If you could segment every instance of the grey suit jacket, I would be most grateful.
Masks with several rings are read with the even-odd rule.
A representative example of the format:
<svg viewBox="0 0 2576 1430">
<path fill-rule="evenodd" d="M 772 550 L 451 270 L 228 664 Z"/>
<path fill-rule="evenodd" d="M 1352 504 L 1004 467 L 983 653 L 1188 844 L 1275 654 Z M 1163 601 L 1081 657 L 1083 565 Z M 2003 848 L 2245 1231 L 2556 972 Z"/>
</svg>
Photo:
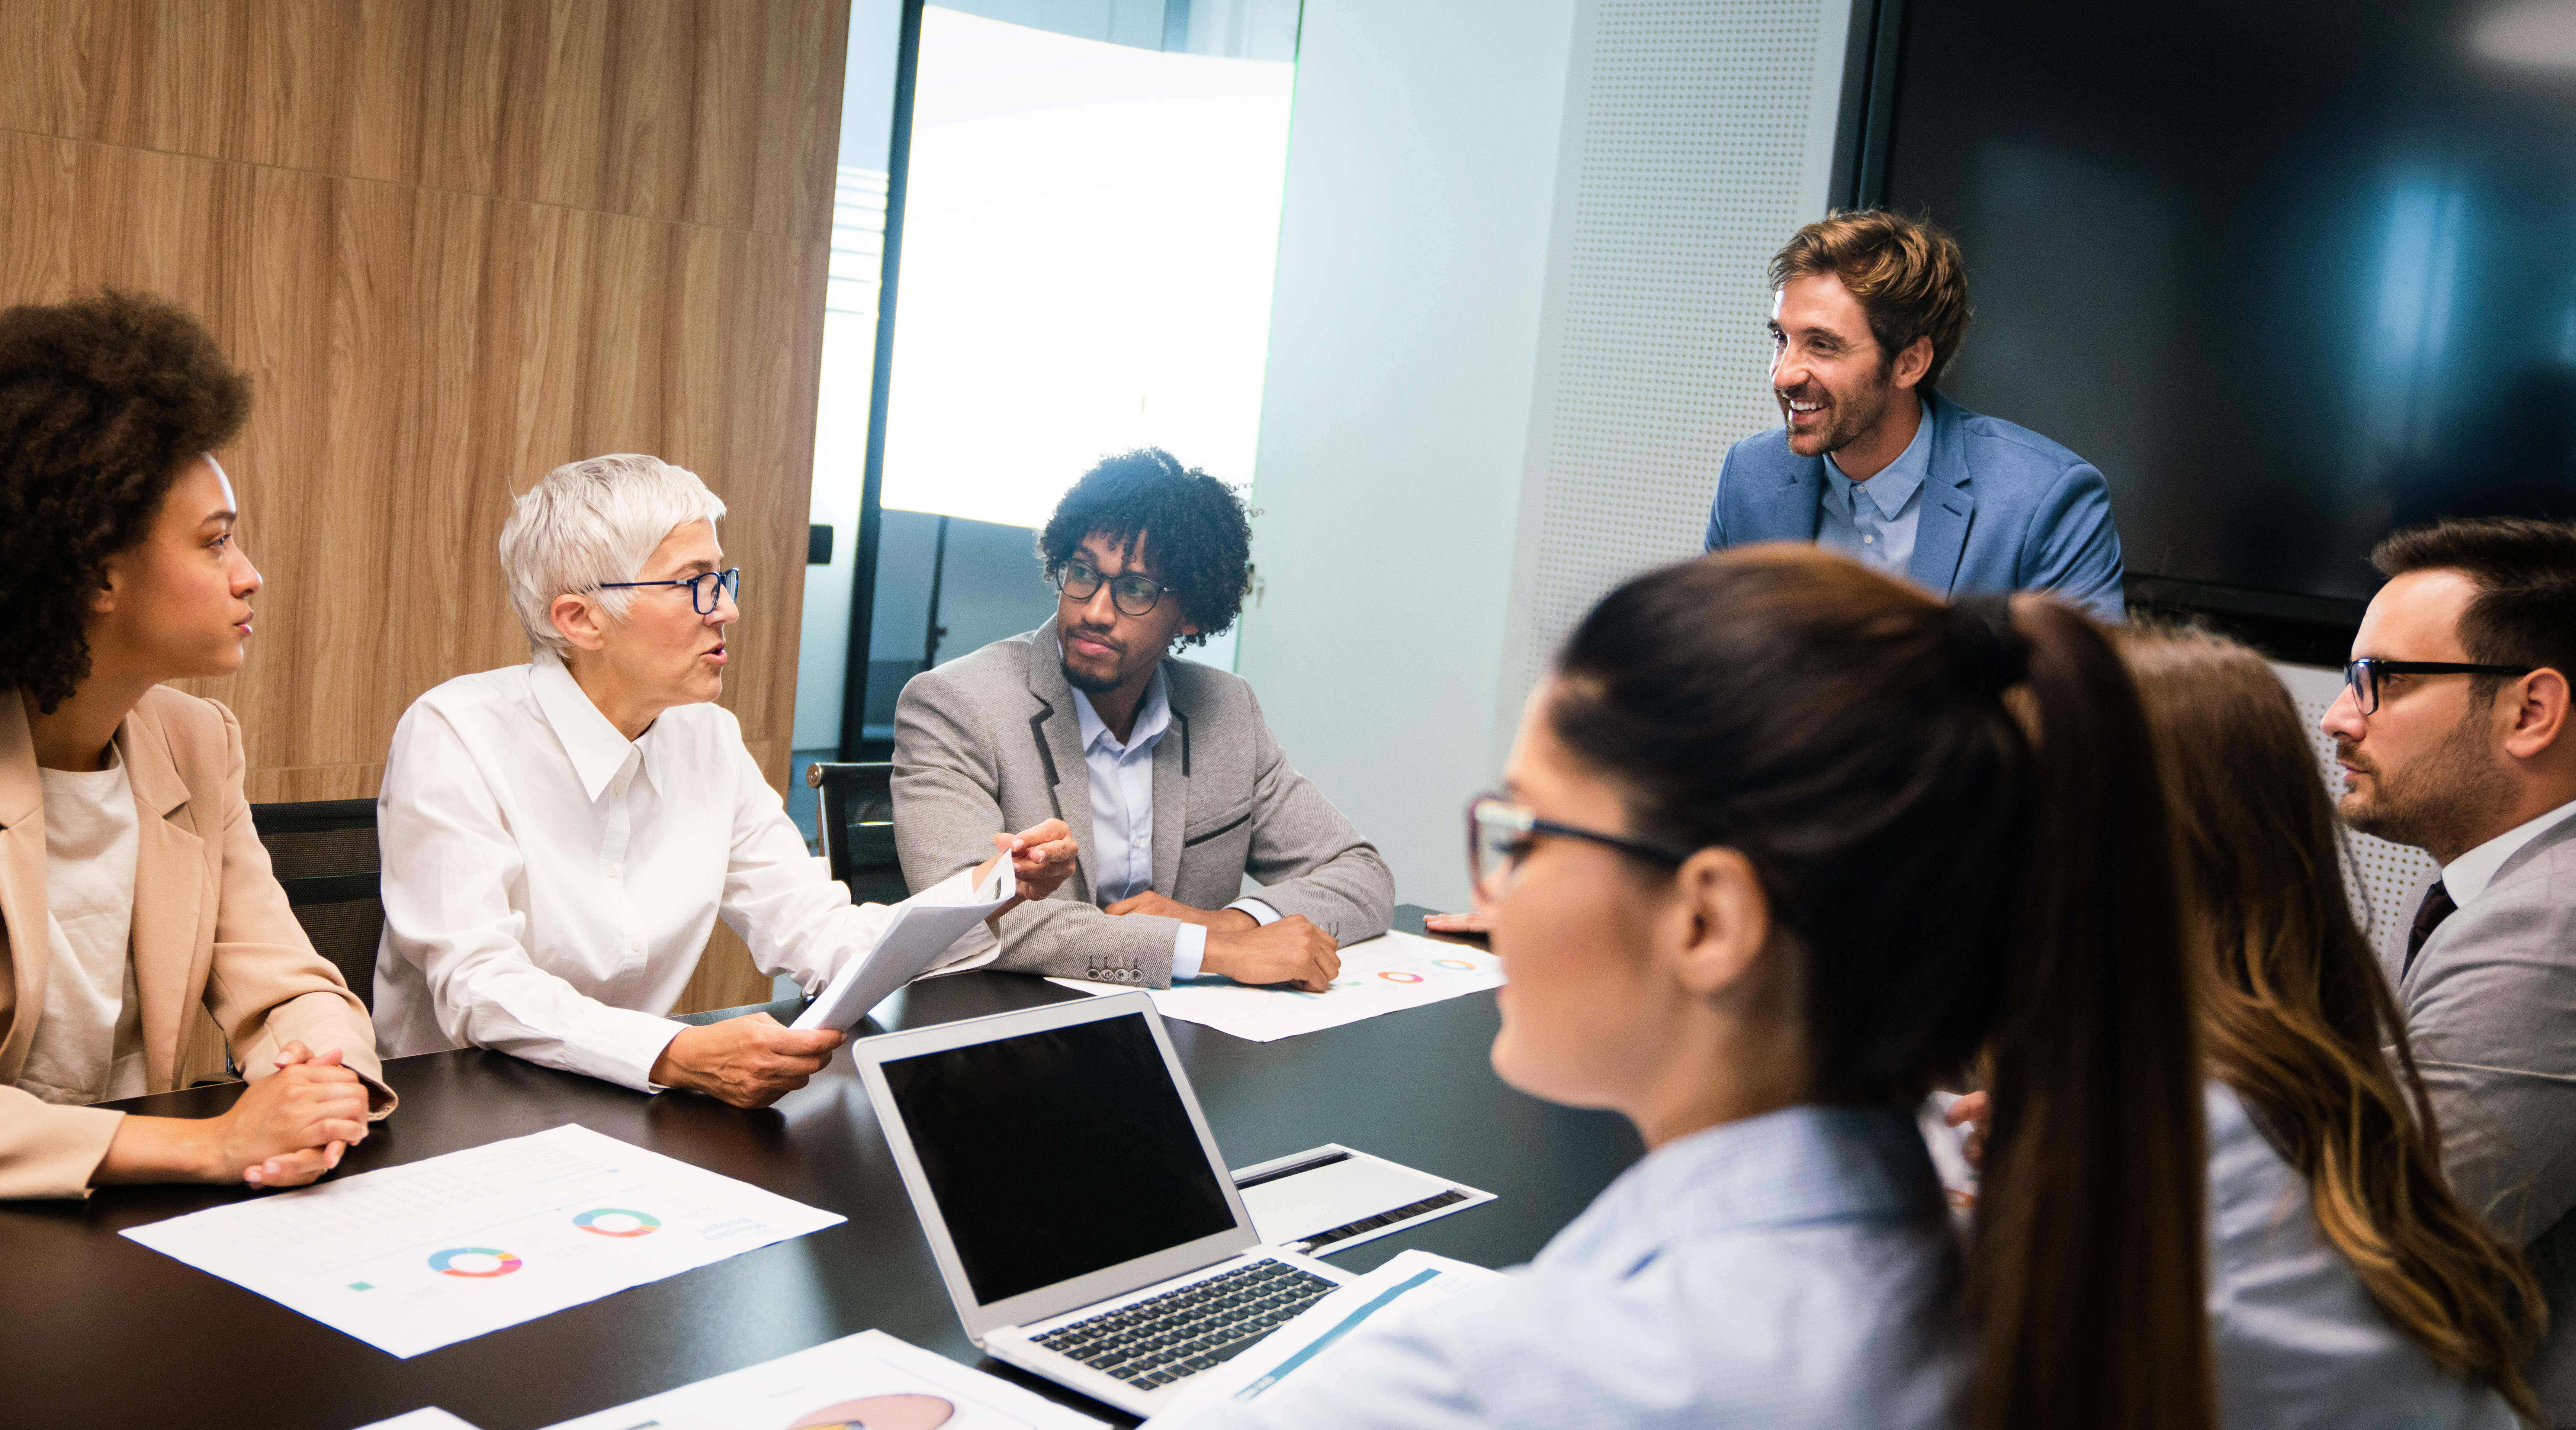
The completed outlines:
<svg viewBox="0 0 2576 1430">
<path fill-rule="evenodd" d="M 2547 1427 L 2576 1427 L 2576 817 L 2546 829 L 2504 864 L 2486 890 L 2440 924 L 2402 975 L 2402 947 L 2388 965 L 2442 1132 L 2446 1168 L 2457 1193 L 2508 1239 L 2523 1246 L 2549 1302 L 2551 1327 L 2530 1368 Z"/>
<path fill-rule="evenodd" d="M 992 833 L 1062 818 L 1080 845 L 1077 874 L 1047 900 L 1020 906 L 1002 919 L 998 969 L 1168 986 L 1177 922 L 1152 915 L 1107 916 L 1097 905 L 1090 792 L 1077 715 L 1051 626 L 994 644 L 911 679 L 898 702 L 893 793 L 897 845 L 908 884 L 917 892 L 979 861 Z M 1345 944 L 1374 936 L 1390 927 L 1394 894 L 1391 875 L 1378 852 L 1318 790 L 1288 764 L 1244 679 L 1197 662 L 1166 660 L 1162 666 L 1172 723 L 1153 752 L 1153 890 L 1184 904 L 1215 910 L 1239 897 L 1246 874 L 1264 885 L 1260 898 L 1284 915 L 1302 915 Z"/>
</svg>

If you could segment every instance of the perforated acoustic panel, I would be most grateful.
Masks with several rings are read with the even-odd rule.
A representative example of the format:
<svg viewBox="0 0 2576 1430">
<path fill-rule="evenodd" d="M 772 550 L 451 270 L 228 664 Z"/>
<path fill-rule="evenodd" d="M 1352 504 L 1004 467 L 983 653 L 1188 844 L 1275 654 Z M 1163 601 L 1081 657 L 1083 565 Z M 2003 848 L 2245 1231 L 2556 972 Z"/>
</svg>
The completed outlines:
<svg viewBox="0 0 2576 1430">
<path fill-rule="evenodd" d="M 2413 915 L 2416 891 L 2438 873 L 2438 866 L 2421 850 L 2358 834 L 2347 835 L 2352 859 L 2346 870 L 2356 913 L 2382 956 L 2401 949 Z M 2334 744 L 2319 726 L 2324 713 L 2344 687 L 2340 672 L 2322 668 L 2275 663 L 2273 667 L 2296 701 L 2319 759 L 2321 772 L 2331 793 L 2341 794 L 2342 782 L 2334 760 Z"/>
<path fill-rule="evenodd" d="M 1850 11 L 1849 0 L 1589 0 L 1579 8 L 1537 398 L 1518 587 L 1526 604 L 1506 660 L 1505 710 L 1541 675 L 1570 626 L 1609 588 L 1637 571 L 1698 554 L 1721 459 L 1731 443 L 1780 421 L 1768 389 L 1768 261 L 1796 227 L 1823 215 Z"/>
</svg>

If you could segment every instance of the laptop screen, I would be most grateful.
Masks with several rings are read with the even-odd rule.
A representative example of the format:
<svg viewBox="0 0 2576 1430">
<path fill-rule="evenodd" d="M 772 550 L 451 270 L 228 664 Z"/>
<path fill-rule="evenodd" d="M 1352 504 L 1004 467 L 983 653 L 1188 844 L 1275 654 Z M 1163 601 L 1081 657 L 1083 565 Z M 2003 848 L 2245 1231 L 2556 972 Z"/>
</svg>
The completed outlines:
<svg viewBox="0 0 2576 1430">
<path fill-rule="evenodd" d="M 882 1072 L 977 1301 L 986 1305 L 1231 1229 L 1236 1221 L 1146 1020 L 1137 1013 L 882 1063 Z"/>
</svg>

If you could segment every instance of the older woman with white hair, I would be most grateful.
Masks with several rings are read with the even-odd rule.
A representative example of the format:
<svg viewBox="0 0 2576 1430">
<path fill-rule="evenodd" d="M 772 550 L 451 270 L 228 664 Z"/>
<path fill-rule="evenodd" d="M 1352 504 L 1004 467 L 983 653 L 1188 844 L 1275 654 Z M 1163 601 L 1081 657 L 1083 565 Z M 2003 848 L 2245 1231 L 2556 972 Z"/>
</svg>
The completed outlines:
<svg viewBox="0 0 2576 1430">
<path fill-rule="evenodd" d="M 842 1035 L 787 1029 L 761 1013 L 698 1027 L 669 1019 L 719 914 L 745 939 L 759 968 L 814 991 L 878 937 L 894 914 L 885 905 L 857 904 L 809 851 L 744 745 L 735 716 L 717 706 L 741 573 L 725 566 L 715 527 L 725 507 L 694 474 L 649 456 L 609 455 L 558 467 L 518 501 L 498 543 L 511 600 L 533 644 L 533 662 L 456 678 L 420 696 L 397 725 L 378 802 L 386 924 L 377 960 L 375 1020 L 387 1056 L 477 1045 L 650 1092 L 685 1086 L 745 1107 L 765 1106 L 822 1069 Z M 1022 898 L 1042 898 L 1073 872 L 1075 850 L 1062 820 L 993 841 L 1013 863 Z M 905 902 L 960 904 L 993 867 L 989 861 Z"/>
</svg>

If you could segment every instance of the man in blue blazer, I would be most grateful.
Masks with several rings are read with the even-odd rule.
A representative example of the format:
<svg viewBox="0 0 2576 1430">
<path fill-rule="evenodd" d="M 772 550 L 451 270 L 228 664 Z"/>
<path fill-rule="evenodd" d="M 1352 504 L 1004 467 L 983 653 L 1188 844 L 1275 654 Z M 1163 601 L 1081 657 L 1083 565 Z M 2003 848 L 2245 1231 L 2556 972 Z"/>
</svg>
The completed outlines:
<svg viewBox="0 0 2576 1430">
<path fill-rule="evenodd" d="M 1738 442 L 1723 461 L 1706 535 L 1706 550 L 1773 540 L 1813 541 L 1942 595 L 1973 591 L 2047 590 L 2109 622 L 2123 617 L 2122 557 L 2102 474 L 2072 451 L 2020 426 L 1968 410 L 1932 390 L 1956 352 L 1971 317 L 1961 254 L 1946 231 L 1892 213 L 1840 213 L 1801 229 L 1774 260 L 1773 389 L 1787 425 Z"/>
</svg>

